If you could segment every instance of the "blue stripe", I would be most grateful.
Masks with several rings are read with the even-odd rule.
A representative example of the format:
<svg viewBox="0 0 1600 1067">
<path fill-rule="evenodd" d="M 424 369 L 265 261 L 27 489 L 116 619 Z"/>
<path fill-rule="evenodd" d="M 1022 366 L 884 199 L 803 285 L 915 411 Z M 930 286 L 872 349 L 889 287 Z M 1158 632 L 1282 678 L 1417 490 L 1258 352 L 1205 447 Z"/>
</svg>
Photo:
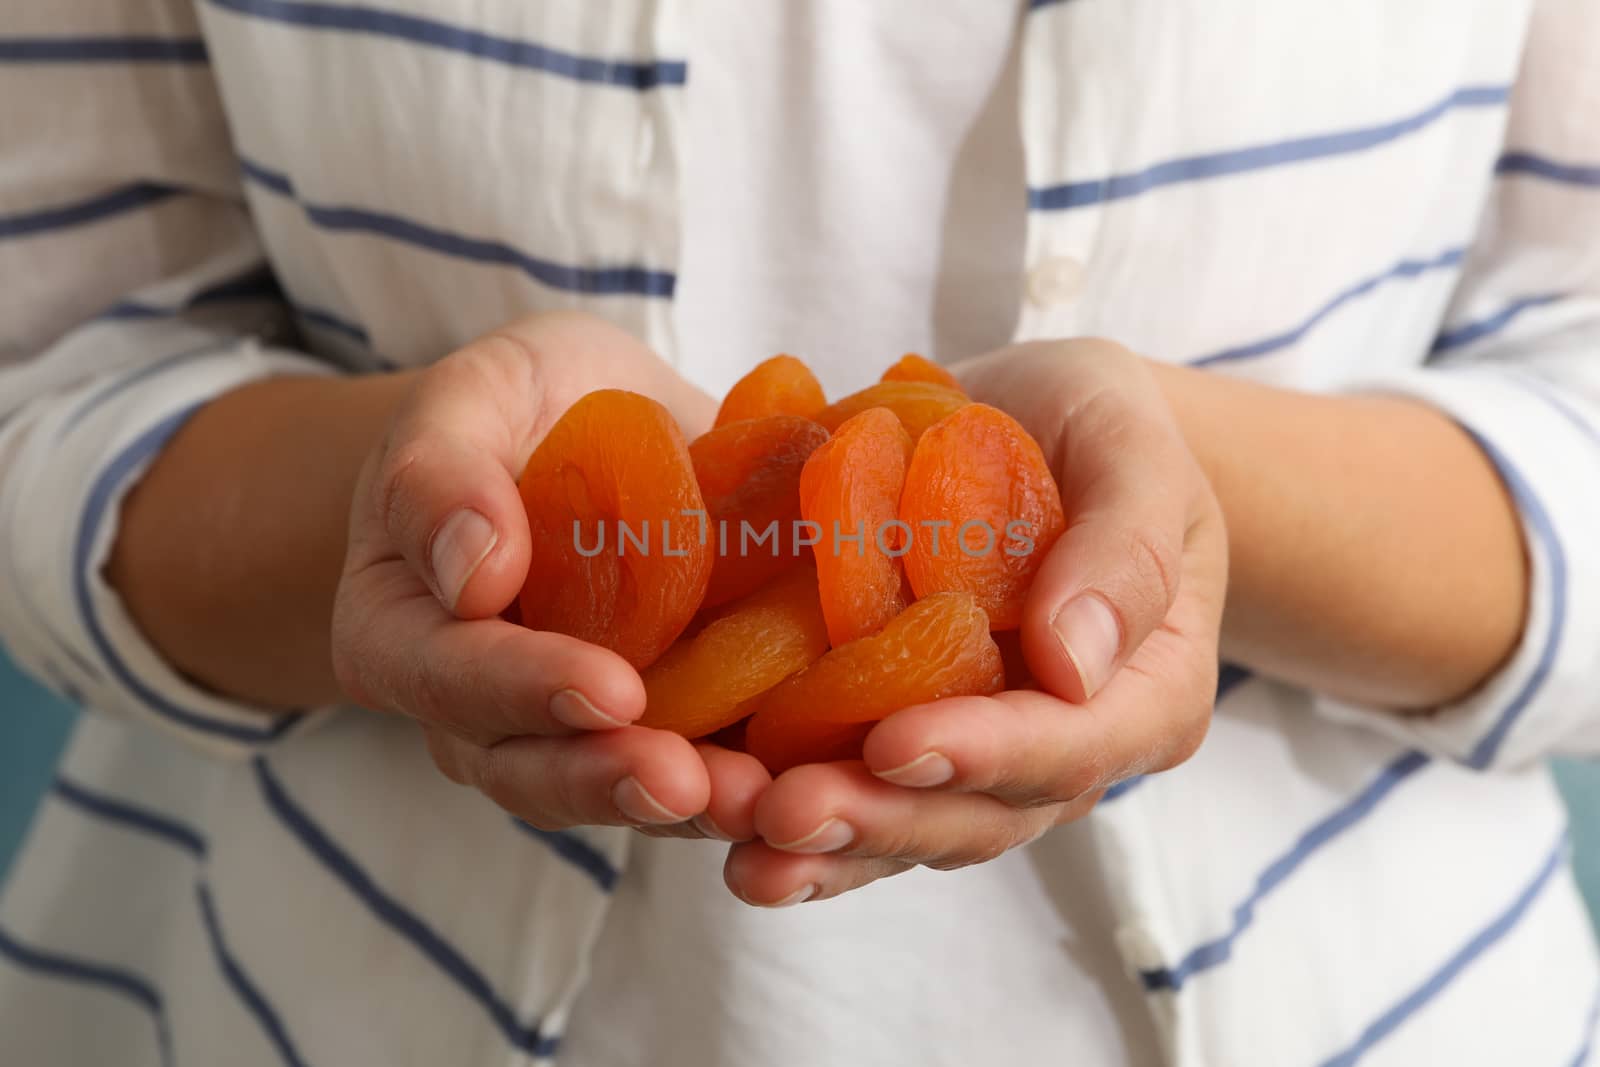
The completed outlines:
<svg viewBox="0 0 1600 1067">
<path fill-rule="evenodd" d="M 554 289 L 593 294 L 630 294 L 668 298 L 674 294 L 675 274 L 634 266 L 596 268 L 576 267 L 536 258 L 499 242 L 452 233 L 401 217 L 358 208 L 311 204 L 299 198 L 289 177 L 242 158 L 240 167 L 246 179 L 296 201 L 313 224 L 326 230 L 370 233 L 469 261 L 514 267 L 535 280 Z"/>
<path fill-rule="evenodd" d="M 1101 804 L 1115 801 L 1133 790 L 1146 781 L 1149 775 L 1138 775 L 1118 782 L 1107 788 L 1101 799 Z"/>
<path fill-rule="evenodd" d="M 134 439 L 101 472 L 91 488 L 78 529 L 74 553 L 73 591 L 78 612 L 92 643 L 114 676 L 151 711 L 197 731 L 246 742 L 266 742 L 277 738 L 292 726 L 299 716 L 291 713 L 270 718 L 263 715 L 261 725 L 228 722 L 176 705 L 136 677 L 111 644 L 94 609 L 89 587 L 89 559 L 96 535 L 117 489 L 141 466 L 152 458 L 201 405 L 197 404 L 170 415 Z"/>
<path fill-rule="evenodd" d="M 1533 879 L 1504 912 L 1474 936 L 1422 984 L 1371 1023 L 1350 1047 L 1323 1061 L 1320 1067 L 1351 1067 L 1442 991 L 1480 956 L 1514 928 L 1553 877 L 1561 868 L 1567 852 L 1567 840 L 1564 833 Z"/>
<path fill-rule="evenodd" d="M 113 306 L 98 317 L 108 319 L 132 319 L 173 318 L 195 307 L 245 300 L 283 300 L 283 292 L 271 270 L 257 268 L 243 275 L 217 283 L 197 291 L 180 305 L 175 307 L 147 304 L 136 301 L 123 301 Z"/>
<path fill-rule="evenodd" d="M 634 63 L 578 56 L 528 41 L 498 37 L 428 19 L 374 8 L 280 0 L 209 0 L 214 6 L 245 16 L 269 20 L 313 30 L 364 33 L 470 55 L 478 58 L 591 83 L 641 90 L 686 84 L 688 66 L 683 62 Z"/>
<path fill-rule="evenodd" d="M 187 852 L 197 859 L 203 859 L 207 853 L 207 843 L 195 830 L 168 817 L 109 796 L 93 792 L 64 778 L 58 777 L 54 785 L 54 793 L 60 799 L 89 814 L 131 830 L 163 840 Z"/>
<path fill-rule="evenodd" d="M 1465 248 L 1453 248 L 1427 260 L 1403 260 L 1381 273 L 1361 281 L 1337 294 L 1299 325 L 1283 333 L 1200 357 L 1189 361 L 1190 366 L 1206 366 L 1243 359 L 1259 357 L 1287 348 L 1297 343 L 1325 319 L 1346 304 L 1371 292 L 1388 281 L 1412 278 L 1437 270 L 1454 268 L 1460 265 L 1465 255 Z"/>
<path fill-rule="evenodd" d="M 1238 685 L 1250 679 L 1253 675 L 1249 670 L 1235 665 L 1224 663 L 1220 665 L 1214 704 L 1219 703 Z M 1101 800 L 1101 804 L 1114 801 L 1129 792 L 1148 779 L 1149 775 L 1140 775 L 1116 783 L 1107 789 Z"/>
<path fill-rule="evenodd" d="M 227 946 L 216 915 L 210 892 L 203 882 L 196 885 L 196 893 L 205 928 L 218 964 L 228 984 L 254 1017 L 285 1063 L 291 1067 L 306 1067 L 306 1062 L 300 1055 L 288 1033 L 279 1014 L 241 967 Z"/>
<path fill-rule="evenodd" d="M 1600 990 L 1597 990 L 1587 1014 L 1582 1032 L 1581 1043 L 1573 1058 L 1570 1062 L 1569 1067 L 1584 1067 L 1591 1053 L 1595 1028 L 1600 1022 Z"/>
<path fill-rule="evenodd" d="M 1550 575 L 1550 613 L 1548 633 L 1532 672 L 1508 704 L 1497 721 L 1467 756 L 1465 764 L 1481 771 L 1492 763 L 1511 728 L 1531 704 L 1551 672 L 1565 631 L 1568 589 L 1568 565 L 1564 548 L 1551 518 L 1533 489 L 1510 461 L 1500 450 L 1469 427 L 1463 427 L 1492 462 L 1517 505 L 1523 519 L 1545 549 Z"/>
<path fill-rule="evenodd" d="M 115 377 L 87 396 L 76 409 L 69 413 L 58 431 L 57 438 L 58 443 L 74 430 L 83 420 L 123 391 L 180 363 L 206 355 L 222 351 L 229 342 L 210 343 L 169 355 Z"/>
<path fill-rule="evenodd" d="M 1553 408 L 1576 429 L 1590 440 L 1595 447 L 1600 451 L 1600 429 L 1582 414 L 1559 392 L 1548 381 L 1534 373 L 1516 367 L 1510 376 L 1511 380 L 1535 394 Z"/>
<path fill-rule="evenodd" d="M 1196 946 L 1174 967 L 1143 971 L 1139 977 L 1148 991 L 1179 990 L 1188 978 L 1225 962 L 1230 958 L 1234 944 L 1253 922 L 1257 907 L 1322 847 L 1369 815 L 1394 788 L 1428 764 L 1429 758 L 1419 751 L 1408 751 L 1383 769 L 1379 775 L 1341 808 L 1320 820 L 1298 838 L 1292 847 L 1259 874 L 1254 890 L 1234 910 L 1231 928 L 1227 934 Z"/>
<path fill-rule="evenodd" d="M 343 319 L 330 312 L 318 308 L 296 304 L 294 309 L 296 314 L 307 323 L 348 337 L 365 346 L 370 345 L 368 332 L 360 325 Z"/>
<path fill-rule="evenodd" d="M 1494 171 L 1500 175 L 1522 175 L 1533 176 L 1560 183 L 1589 188 L 1600 188 L 1600 165 L 1589 165 L 1562 163 L 1526 152 L 1507 152 L 1499 160 Z"/>
<path fill-rule="evenodd" d="M 290 301 L 271 271 L 258 269 L 242 277 L 226 281 L 198 291 L 180 306 L 170 307 L 123 300 L 98 316 L 103 319 L 127 320 L 173 318 L 197 307 L 242 300 L 272 300 L 290 304 L 296 315 L 306 322 L 347 336 L 364 345 L 369 344 L 369 336 L 364 328 L 323 309 Z"/>
<path fill-rule="evenodd" d="M 494 991 L 486 977 L 422 919 L 385 892 L 378 884 L 291 799 L 265 760 L 258 756 L 253 763 L 265 802 L 287 829 L 380 921 L 409 942 L 461 988 L 464 993 L 479 1004 L 514 1047 L 540 1057 L 552 1055 L 558 1040 L 542 1035 L 538 1026 L 523 1026 L 512 1007 Z"/>
<path fill-rule="evenodd" d="M 0 38 L 0 63 L 158 62 L 197 63 L 204 64 L 209 60 L 203 40 L 196 38 L 163 38 L 143 36 L 115 37 Z"/>
<path fill-rule="evenodd" d="M 293 1067 L 305 1067 L 305 1062 L 299 1054 L 280 1017 L 227 946 L 221 930 L 210 891 L 202 878 L 196 882 L 196 896 L 203 924 L 216 959 L 226 981 L 254 1017 L 285 1063 Z M 86 814 L 105 820 L 120 828 L 153 837 L 175 845 L 198 860 L 203 860 L 209 848 L 199 832 L 169 817 L 104 794 L 96 793 L 64 779 L 57 779 L 55 793 Z"/>
<path fill-rule="evenodd" d="M 0 956 L 10 960 L 21 969 L 75 983 L 93 986 L 122 995 L 144 1009 L 152 1018 L 163 1063 L 171 1064 L 171 1043 L 162 995 L 150 981 L 127 970 L 25 946 L 0 927 Z"/>
<path fill-rule="evenodd" d="M 177 194 L 179 189 L 146 181 L 127 185 L 81 202 L 13 216 L 0 216 L 0 239 L 25 237 L 90 223 L 159 203 Z"/>
<path fill-rule="evenodd" d="M 1068 2 L 1068 0 L 1028 0 L 1027 11 L 1035 11 L 1044 8 L 1054 6 Z"/>
<path fill-rule="evenodd" d="M 620 874 L 606 856 L 597 849 L 573 834 L 543 830 L 514 817 L 513 824 L 548 847 L 560 857 L 588 875 L 602 891 L 611 892 Z"/>
<path fill-rule="evenodd" d="M 1162 186 L 1240 174 L 1263 169 L 1321 159 L 1367 150 L 1416 132 L 1458 109 L 1504 106 L 1509 98 L 1508 86 L 1469 86 L 1456 90 L 1438 102 L 1413 115 L 1381 125 L 1307 137 L 1189 157 L 1160 163 L 1144 170 L 1104 178 L 1029 189 L 1029 208 L 1038 211 L 1067 210 L 1136 196 Z"/>
<path fill-rule="evenodd" d="M 1438 334 L 1430 351 L 1431 358 L 1497 333 L 1508 325 L 1524 311 L 1554 303 L 1563 299 L 1566 293 L 1548 293 L 1524 297 L 1512 302 L 1497 312 L 1480 320 L 1463 324 Z"/>
</svg>

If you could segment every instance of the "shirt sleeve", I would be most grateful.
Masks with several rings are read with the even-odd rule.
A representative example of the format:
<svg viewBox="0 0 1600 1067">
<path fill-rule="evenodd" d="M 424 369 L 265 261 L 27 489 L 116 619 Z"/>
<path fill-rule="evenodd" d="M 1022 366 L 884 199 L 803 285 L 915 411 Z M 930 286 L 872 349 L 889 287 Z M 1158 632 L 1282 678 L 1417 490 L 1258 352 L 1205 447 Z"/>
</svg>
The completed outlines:
<svg viewBox="0 0 1600 1067">
<path fill-rule="evenodd" d="M 291 321 L 244 206 L 227 129 L 191 4 L 176 0 L 131 4 L 115 0 L 61 0 L 13 6 L 0 33 L 0 390 L 0 642 L 21 667 L 70 699 L 93 709 L 157 725 L 213 754 L 241 757 L 302 727 L 310 717 L 254 708 L 218 698 L 179 676 L 144 639 L 101 573 L 116 531 L 121 498 L 191 413 L 221 393 L 268 375 L 330 373 L 333 367 L 275 343 L 293 339 Z"/>
<path fill-rule="evenodd" d="M 1552 754 L 1600 754 L 1600 122 L 1600 6 L 1589 0 L 1543 0 L 1535 10 L 1492 195 L 1446 320 L 1426 367 L 1366 384 L 1433 404 L 1457 420 L 1492 460 L 1520 513 L 1531 574 L 1525 633 L 1511 658 L 1473 694 L 1458 704 L 1413 717 L 1322 700 L 1322 710 L 1345 720 L 1358 721 L 1478 769 L 1521 766 Z"/>
</svg>

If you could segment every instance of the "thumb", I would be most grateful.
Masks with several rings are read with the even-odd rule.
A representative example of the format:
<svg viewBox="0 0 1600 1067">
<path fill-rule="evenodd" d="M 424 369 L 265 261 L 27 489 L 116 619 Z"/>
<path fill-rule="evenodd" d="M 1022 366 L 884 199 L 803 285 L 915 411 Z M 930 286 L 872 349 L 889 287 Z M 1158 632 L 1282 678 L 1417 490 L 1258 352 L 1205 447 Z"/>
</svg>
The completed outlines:
<svg viewBox="0 0 1600 1067">
<path fill-rule="evenodd" d="M 424 373 L 396 415 L 385 443 L 375 457 L 365 493 L 368 507 L 355 513 L 351 550 L 371 563 L 402 556 L 447 610 L 464 619 L 496 616 L 515 599 L 529 568 L 530 534 L 516 483 L 541 406 L 525 354 L 516 346 L 491 336 L 467 346 Z"/>
<path fill-rule="evenodd" d="M 1039 683 L 1058 696 L 1080 704 L 1093 696 L 1164 621 L 1177 598 L 1187 532 L 1200 479 L 1197 467 L 1165 408 L 1143 390 L 1132 390 L 1120 404 L 1103 395 L 1092 413 L 1085 411 L 1063 428 L 1055 474 L 1063 490 L 1068 528 L 1046 554 L 1024 607 L 1021 638 L 1025 657 Z"/>
</svg>

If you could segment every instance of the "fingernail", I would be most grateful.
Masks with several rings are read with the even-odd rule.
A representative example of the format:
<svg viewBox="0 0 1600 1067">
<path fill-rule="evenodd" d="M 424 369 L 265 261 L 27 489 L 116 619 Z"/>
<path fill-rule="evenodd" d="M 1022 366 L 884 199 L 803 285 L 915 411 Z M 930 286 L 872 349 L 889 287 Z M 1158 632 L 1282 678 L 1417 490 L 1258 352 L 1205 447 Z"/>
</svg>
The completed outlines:
<svg viewBox="0 0 1600 1067">
<path fill-rule="evenodd" d="M 1076 598 L 1063 607 L 1052 620 L 1052 629 L 1078 673 L 1087 696 L 1093 696 L 1109 679 L 1121 642 L 1120 626 L 1109 606 L 1096 595 L 1086 594 Z"/>
<path fill-rule="evenodd" d="M 729 842 L 734 842 L 735 838 L 721 830 L 710 817 L 708 813 L 702 813 L 691 820 L 692 825 L 702 834 L 709 838 Z"/>
<path fill-rule="evenodd" d="M 563 689 L 556 692 L 549 698 L 548 707 L 551 716 L 563 724 L 581 730 L 610 729 L 627 725 L 626 721 L 614 718 L 600 711 L 581 693 L 573 689 Z"/>
<path fill-rule="evenodd" d="M 617 808 L 625 817 L 633 822 L 650 825 L 663 825 L 684 822 L 688 817 L 673 812 L 658 801 L 633 777 L 629 776 L 619 781 L 612 790 L 612 799 Z"/>
<path fill-rule="evenodd" d="M 775 902 L 764 904 L 757 904 L 757 906 L 769 908 L 784 908 L 804 902 L 816 895 L 819 887 L 815 884 L 808 884 L 780 900 Z"/>
<path fill-rule="evenodd" d="M 893 784 L 908 787 L 924 788 L 942 785 L 954 777 L 954 766 L 948 758 L 937 752 L 928 752 L 913 760 L 892 769 L 873 772 L 876 776 Z"/>
<path fill-rule="evenodd" d="M 856 834 L 848 823 L 836 818 L 830 818 L 802 838 L 786 843 L 768 843 L 780 850 L 801 853 L 824 853 L 836 851 L 849 844 Z"/>
<path fill-rule="evenodd" d="M 438 527 L 431 542 L 430 557 L 437 593 L 448 608 L 453 610 L 465 585 L 496 544 L 498 536 L 490 520 L 472 508 L 461 508 L 454 512 Z"/>
</svg>

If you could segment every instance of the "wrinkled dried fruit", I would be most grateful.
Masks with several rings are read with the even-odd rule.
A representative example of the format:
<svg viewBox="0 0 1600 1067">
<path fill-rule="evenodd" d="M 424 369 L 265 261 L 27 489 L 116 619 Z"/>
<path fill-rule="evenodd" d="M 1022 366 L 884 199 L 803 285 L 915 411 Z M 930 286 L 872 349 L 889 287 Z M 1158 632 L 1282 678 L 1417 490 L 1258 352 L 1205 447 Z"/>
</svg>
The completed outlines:
<svg viewBox="0 0 1600 1067">
<path fill-rule="evenodd" d="M 564 633 L 611 649 L 641 670 L 663 653 L 698 610 L 712 569 L 711 545 L 700 543 L 698 521 L 681 513 L 704 508 L 683 436 L 667 410 L 653 399 L 621 390 L 601 390 L 583 396 L 557 421 L 532 455 L 518 483 L 532 536 L 532 559 L 520 597 L 521 622 L 530 628 Z"/>
<path fill-rule="evenodd" d="M 797 568 L 771 584 L 724 608 L 693 637 L 680 640 L 642 674 L 647 696 L 646 709 L 638 724 L 697 738 L 722 729 L 746 715 L 745 703 L 818 659 L 827 651 L 828 643 L 814 575 L 809 568 Z"/>
<path fill-rule="evenodd" d="M 795 520 L 800 519 L 800 477 L 809 456 L 828 439 L 828 432 L 817 423 L 795 416 L 775 416 L 734 422 L 707 432 L 688 447 L 708 514 L 705 532 L 715 560 L 704 603 L 707 607 L 722 604 L 753 591 L 811 555 L 805 547 L 797 544 Z"/>
<path fill-rule="evenodd" d="M 899 517 L 911 526 L 914 538 L 902 564 L 918 598 L 953 589 L 970 592 L 987 613 L 994 631 L 1018 628 L 1025 596 L 1045 555 L 1064 529 L 1065 521 L 1059 492 L 1043 454 L 1028 432 L 1010 416 L 987 405 L 973 404 L 959 410 L 928 430 L 919 441 L 908 469 Z"/>
<path fill-rule="evenodd" d="M 884 382 L 897 381 L 920 381 L 944 386 L 966 395 L 964 390 L 954 375 L 944 367 L 916 353 L 908 353 L 886 370 L 880 380 Z"/>
<path fill-rule="evenodd" d="M 904 529 L 898 526 L 898 506 L 905 480 L 910 438 L 893 413 L 885 408 L 871 408 L 845 422 L 806 462 L 800 480 L 800 514 L 814 525 L 817 577 L 831 645 L 839 646 L 877 631 L 902 611 L 910 600 L 903 595 L 904 573 L 898 558 L 904 551 Z"/>
<path fill-rule="evenodd" d="M 894 412 L 914 441 L 929 427 L 970 402 L 959 390 L 925 381 L 888 381 L 879 383 L 843 398 L 815 415 L 815 419 L 831 431 L 836 431 L 845 421 L 870 408 L 885 407 Z"/>
<path fill-rule="evenodd" d="M 732 387 L 724 398 L 714 424 L 719 427 L 735 421 L 779 415 L 789 415 L 811 418 L 825 407 L 826 402 L 822 387 L 808 367 L 796 357 L 781 354 L 759 364 Z"/>
<path fill-rule="evenodd" d="M 860 757 L 860 745 L 873 723 L 903 708 L 951 696 L 999 693 L 1005 682 L 999 650 L 990 636 L 986 617 L 969 593 L 940 593 L 915 603 L 874 635 L 837 648 L 758 698 L 746 732 L 747 747 L 774 775 L 799 764 Z"/>
</svg>

